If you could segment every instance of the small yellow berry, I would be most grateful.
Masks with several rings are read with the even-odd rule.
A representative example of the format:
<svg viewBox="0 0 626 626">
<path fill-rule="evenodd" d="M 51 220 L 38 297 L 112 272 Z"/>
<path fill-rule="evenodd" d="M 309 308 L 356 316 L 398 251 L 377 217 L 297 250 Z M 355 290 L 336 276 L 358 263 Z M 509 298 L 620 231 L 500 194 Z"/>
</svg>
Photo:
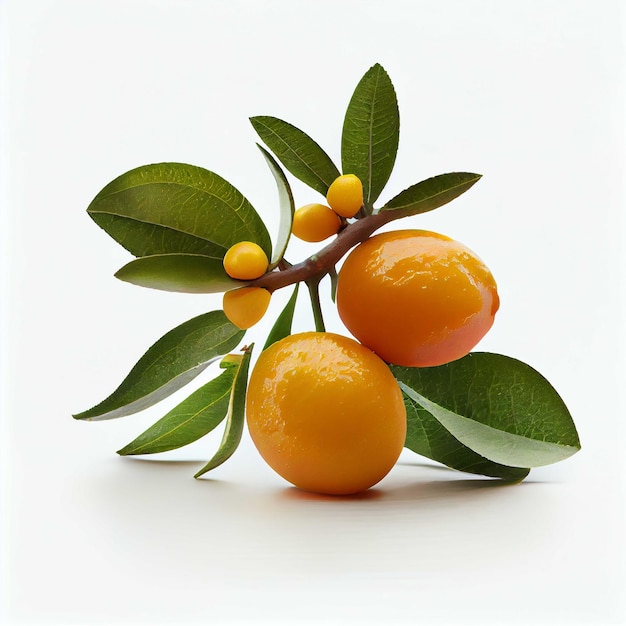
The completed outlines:
<svg viewBox="0 0 626 626">
<path fill-rule="evenodd" d="M 328 203 L 333 210 L 339 215 L 346 218 L 351 218 L 359 211 L 363 204 L 363 190 L 361 181 L 356 175 L 350 174 L 346 174 L 340 176 L 332 182 L 328 190 L 326 198 Z"/>
<path fill-rule="evenodd" d="M 256 287 L 243 287 L 225 292 L 223 298 L 223 310 L 228 319 L 240 329 L 248 329 L 260 321 L 266 312 L 270 302 L 271 296 L 270 292 L 264 288 Z"/>
<path fill-rule="evenodd" d="M 293 219 L 292 231 L 295 236 L 304 241 L 311 242 L 320 242 L 337 233 L 341 225 L 341 221 L 338 215 L 329 207 L 322 204 L 308 204 L 296 210 Z"/>
<path fill-rule="evenodd" d="M 235 243 L 226 253 L 223 260 L 224 269 L 231 278 L 242 280 L 254 280 L 266 273 L 268 266 L 268 259 L 266 254 L 258 244 L 247 241 Z"/>
</svg>

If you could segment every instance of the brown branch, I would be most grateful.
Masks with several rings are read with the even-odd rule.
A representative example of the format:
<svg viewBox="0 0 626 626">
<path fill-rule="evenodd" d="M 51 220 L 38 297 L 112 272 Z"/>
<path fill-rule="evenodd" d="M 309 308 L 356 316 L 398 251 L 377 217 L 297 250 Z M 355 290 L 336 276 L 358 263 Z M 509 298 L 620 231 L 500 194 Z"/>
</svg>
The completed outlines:
<svg viewBox="0 0 626 626">
<path fill-rule="evenodd" d="M 346 253 L 353 247 L 369 238 L 371 234 L 388 222 L 404 216 L 399 210 L 390 210 L 367 216 L 347 225 L 336 237 L 333 241 L 317 253 L 299 263 L 282 270 L 275 270 L 266 274 L 253 282 L 251 286 L 262 287 L 272 292 L 283 287 L 316 277 L 321 277 L 329 273 Z"/>
</svg>

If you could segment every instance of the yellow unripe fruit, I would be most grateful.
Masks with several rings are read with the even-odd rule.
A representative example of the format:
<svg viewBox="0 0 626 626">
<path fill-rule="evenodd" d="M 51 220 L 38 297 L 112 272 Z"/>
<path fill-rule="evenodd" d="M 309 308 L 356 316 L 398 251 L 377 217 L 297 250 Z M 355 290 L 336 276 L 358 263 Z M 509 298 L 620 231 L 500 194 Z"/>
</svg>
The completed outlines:
<svg viewBox="0 0 626 626">
<path fill-rule="evenodd" d="M 304 241 L 309 242 L 320 242 L 337 233 L 341 225 L 341 221 L 338 215 L 329 207 L 322 204 L 308 204 L 296 210 L 293 219 L 292 231 L 295 236 Z"/>
<path fill-rule="evenodd" d="M 241 329 L 248 329 L 260 321 L 266 312 L 270 302 L 271 296 L 270 292 L 264 288 L 256 287 L 243 287 L 225 292 L 223 299 L 223 310 L 228 319 L 236 326 Z"/>
<path fill-rule="evenodd" d="M 346 174 L 338 177 L 329 187 L 326 198 L 328 203 L 333 210 L 339 215 L 346 218 L 351 218 L 359 211 L 363 204 L 363 189 L 361 181 L 356 175 L 350 174 Z"/>
<path fill-rule="evenodd" d="M 254 280 L 266 273 L 268 266 L 268 259 L 266 254 L 262 248 L 257 244 L 249 241 L 243 241 L 235 244 L 226 252 L 223 261 L 224 268 L 227 274 L 232 278 L 242 280 Z"/>
</svg>

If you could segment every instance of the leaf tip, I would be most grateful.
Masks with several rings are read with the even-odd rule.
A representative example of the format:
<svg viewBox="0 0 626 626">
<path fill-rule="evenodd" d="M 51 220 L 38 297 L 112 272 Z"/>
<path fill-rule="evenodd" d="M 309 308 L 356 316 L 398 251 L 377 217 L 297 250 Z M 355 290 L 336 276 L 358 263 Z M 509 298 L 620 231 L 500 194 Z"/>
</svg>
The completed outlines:
<svg viewBox="0 0 626 626">
<path fill-rule="evenodd" d="M 259 126 L 261 125 L 261 121 L 263 116 L 252 116 L 248 118 L 253 128 L 259 132 Z"/>
<path fill-rule="evenodd" d="M 133 271 L 129 272 L 130 268 L 128 267 L 131 265 L 132 261 L 119 268 L 115 273 L 114 271 L 113 277 L 123 282 L 131 283 L 133 282 L 131 279 L 132 272 Z"/>
<path fill-rule="evenodd" d="M 91 408 L 72 415 L 72 419 L 79 421 L 93 421 L 94 417 L 98 415 L 97 409 L 99 405 L 95 405 L 95 406 Z"/>
<path fill-rule="evenodd" d="M 218 366 L 222 369 L 227 369 L 233 367 L 239 367 L 243 358 L 243 355 L 235 354 L 230 353 L 224 356 L 220 362 Z"/>
</svg>

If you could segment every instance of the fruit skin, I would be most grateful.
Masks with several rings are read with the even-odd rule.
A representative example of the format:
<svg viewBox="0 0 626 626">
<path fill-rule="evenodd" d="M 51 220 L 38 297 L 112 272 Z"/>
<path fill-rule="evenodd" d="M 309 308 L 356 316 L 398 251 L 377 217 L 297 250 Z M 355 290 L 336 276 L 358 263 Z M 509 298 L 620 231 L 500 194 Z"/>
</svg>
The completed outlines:
<svg viewBox="0 0 626 626">
<path fill-rule="evenodd" d="M 335 495 L 358 493 L 376 484 L 389 472 L 397 460 L 404 445 L 406 434 L 406 412 L 400 388 L 387 365 L 372 352 L 352 339 L 334 333 L 306 332 L 290 336 L 273 344 L 260 355 L 251 375 L 247 395 L 247 422 L 251 437 L 262 457 L 279 475 L 303 490 Z"/>
<path fill-rule="evenodd" d="M 499 303 L 496 283 L 489 269 L 468 247 L 441 234 L 420 230 L 403 230 L 377 234 L 359 245 L 348 255 L 339 273 L 337 289 L 337 305 L 340 318 L 351 333 L 388 363 L 419 367 L 440 365 L 465 356 L 491 328 Z"/>
<path fill-rule="evenodd" d="M 223 310 L 227 318 L 240 329 L 248 329 L 260 321 L 266 312 L 270 302 L 271 296 L 270 292 L 264 288 L 256 287 L 243 287 L 225 292 L 223 298 Z"/>
<path fill-rule="evenodd" d="M 337 233 L 341 225 L 341 221 L 338 215 L 330 207 L 317 203 L 304 205 L 295 211 L 293 219 L 292 231 L 295 236 L 304 241 L 311 242 L 320 242 Z"/>
<path fill-rule="evenodd" d="M 231 278 L 242 280 L 254 280 L 262 276 L 267 270 L 269 261 L 266 254 L 260 246 L 253 242 L 245 241 L 241 241 L 230 247 L 226 253 L 223 260 L 224 269 Z"/>
<path fill-rule="evenodd" d="M 359 211 L 363 204 L 363 190 L 361 181 L 355 174 L 344 174 L 335 179 L 329 187 L 326 198 L 329 205 L 337 214 L 345 218 L 351 218 Z"/>
</svg>

